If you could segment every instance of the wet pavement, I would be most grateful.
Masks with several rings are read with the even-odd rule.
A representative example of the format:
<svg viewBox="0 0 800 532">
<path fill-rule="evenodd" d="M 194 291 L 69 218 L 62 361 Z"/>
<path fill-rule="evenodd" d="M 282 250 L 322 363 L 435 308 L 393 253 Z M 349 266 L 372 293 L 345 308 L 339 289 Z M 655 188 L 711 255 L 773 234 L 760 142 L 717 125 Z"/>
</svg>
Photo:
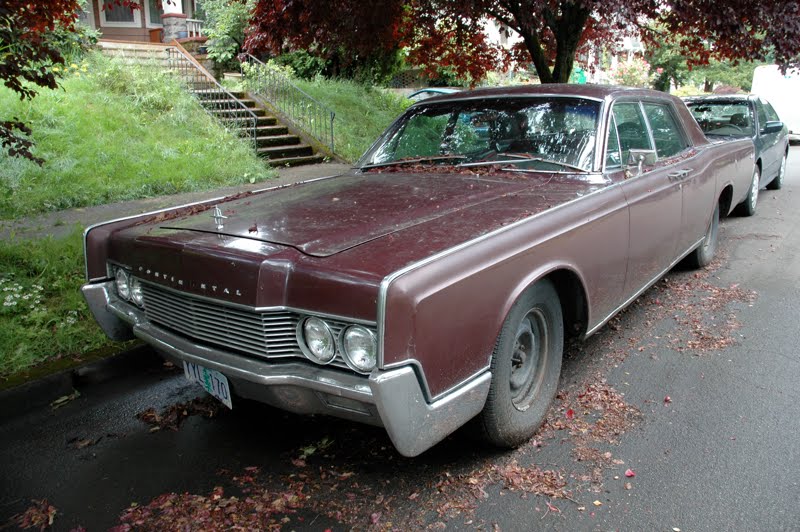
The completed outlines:
<svg viewBox="0 0 800 532">
<path fill-rule="evenodd" d="M 800 530 L 796 495 L 800 486 L 800 390 L 800 355 L 794 342 L 800 327 L 800 213 L 796 207 L 800 181 L 800 148 L 793 147 L 785 187 L 779 191 L 762 190 L 755 218 L 729 218 L 721 224 L 719 258 L 704 272 L 674 270 L 590 340 L 567 347 L 560 394 L 537 437 L 517 451 L 501 452 L 481 446 L 464 429 L 416 459 L 399 457 L 382 430 L 322 417 L 298 417 L 250 403 L 235 403 L 232 412 L 204 399 L 204 393 L 184 379 L 182 373 L 156 363 L 107 382 L 77 387 L 80 395 L 56 409 L 46 407 L 0 422 L 0 525 L 44 498 L 56 511 L 53 530 L 101 530 L 122 524 L 137 530 L 160 530 L 188 525 L 192 530 L 229 529 L 232 523 L 257 523 L 256 528 L 278 527 L 288 530 L 410 529 L 591 530 Z"/>
</svg>

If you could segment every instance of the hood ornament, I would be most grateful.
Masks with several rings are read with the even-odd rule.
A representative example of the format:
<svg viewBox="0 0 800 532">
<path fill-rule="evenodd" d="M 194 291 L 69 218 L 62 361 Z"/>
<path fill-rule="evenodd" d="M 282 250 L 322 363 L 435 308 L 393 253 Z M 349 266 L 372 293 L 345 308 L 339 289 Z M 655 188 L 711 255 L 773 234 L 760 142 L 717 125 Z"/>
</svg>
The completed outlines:
<svg viewBox="0 0 800 532">
<path fill-rule="evenodd" d="M 212 217 L 216 225 L 216 230 L 223 230 L 223 221 L 229 217 L 223 215 L 222 212 L 218 206 L 215 206 L 212 215 Z"/>
</svg>

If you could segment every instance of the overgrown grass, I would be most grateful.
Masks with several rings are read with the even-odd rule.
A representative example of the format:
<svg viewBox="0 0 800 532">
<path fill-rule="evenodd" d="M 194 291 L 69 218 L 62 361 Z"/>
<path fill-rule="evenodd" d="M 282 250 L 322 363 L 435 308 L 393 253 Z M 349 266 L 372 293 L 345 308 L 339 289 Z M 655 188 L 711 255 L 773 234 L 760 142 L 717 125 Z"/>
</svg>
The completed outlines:
<svg viewBox="0 0 800 532">
<path fill-rule="evenodd" d="M 336 153 L 351 162 L 356 161 L 372 144 L 378 137 L 410 104 L 409 100 L 381 90 L 349 81 L 318 78 L 312 81 L 295 80 L 296 84 L 306 92 L 332 109 L 336 112 L 335 125 L 335 141 Z"/>
<path fill-rule="evenodd" d="M 31 102 L 23 102 L 7 88 L 0 86 L 0 117 L 17 117 L 31 125 L 36 146 L 36 155 L 46 160 L 44 167 L 0 153 L 0 218 L 14 218 L 42 212 L 246 183 L 271 177 L 275 173 L 255 156 L 248 144 L 225 130 L 204 112 L 192 96 L 183 90 L 171 75 L 153 67 L 128 65 L 93 53 L 81 63 L 69 66 L 63 76 L 61 90 L 42 90 Z"/>
<path fill-rule="evenodd" d="M 81 230 L 77 228 L 67 237 L 58 239 L 50 238 L 38 240 L 0 240 L 0 377 L 5 378 L 43 361 L 66 357 L 78 357 L 106 345 L 109 341 L 96 324 L 79 290 L 84 280 Z"/>
</svg>

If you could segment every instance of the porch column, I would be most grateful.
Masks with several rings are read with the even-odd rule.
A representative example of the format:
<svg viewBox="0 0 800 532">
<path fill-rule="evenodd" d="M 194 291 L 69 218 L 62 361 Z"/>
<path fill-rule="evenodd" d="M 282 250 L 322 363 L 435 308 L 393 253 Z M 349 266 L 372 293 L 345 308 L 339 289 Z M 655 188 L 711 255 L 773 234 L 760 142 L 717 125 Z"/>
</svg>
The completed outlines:
<svg viewBox="0 0 800 532">
<path fill-rule="evenodd" d="M 181 39 L 188 37 L 187 28 L 187 15 L 183 13 L 182 0 L 161 0 L 163 13 L 161 17 L 163 26 L 163 42 L 168 43 L 175 39 Z"/>
</svg>

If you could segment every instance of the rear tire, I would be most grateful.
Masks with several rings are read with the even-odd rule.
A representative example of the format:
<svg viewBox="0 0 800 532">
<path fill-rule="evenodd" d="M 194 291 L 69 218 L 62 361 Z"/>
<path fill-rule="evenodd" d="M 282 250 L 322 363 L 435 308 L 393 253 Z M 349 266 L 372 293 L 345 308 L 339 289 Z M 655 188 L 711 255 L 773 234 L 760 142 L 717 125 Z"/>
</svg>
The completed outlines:
<svg viewBox="0 0 800 532">
<path fill-rule="evenodd" d="M 484 408 L 477 420 L 482 438 L 495 446 L 507 448 L 519 446 L 531 438 L 541 424 L 556 394 L 561 368 L 564 338 L 562 311 L 558 295 L 552 283 L 543 279 L 526 290 L 515 303 L 507 315 L 496 343 L 491 363 L 492 380 L 488 397 Z"/>
<path fill-rule="evenodd" d="M 691 268 L 698 269 L 706 266 L 712 261 L 716 251 L 718 242 L 719 214 L 719 204 L 717 204 L 714 211 L 708 228 L 704 238 L 700 245 L 691 252 L 686 258 L 687 265 Z"/>
<path fill-rule="evenodd" d="M 744 201 L 736 207 L 736 214 L 743 216 L 751 216 L 755 214 L 760 186 L 760 172 L 758 167 L 756 165 L 752 178 L 748 194 Z"/>
<path fill-rule="evenodd" d="M 768 183 L 766 188 L 770 190 L 778 190 L 782 188 L 784 180 L 786 170 L 787 160 L 787 154 L 784 154 L 781 163 L 780 169 L 778 175 L 769 183 Z"/>
</svg>

